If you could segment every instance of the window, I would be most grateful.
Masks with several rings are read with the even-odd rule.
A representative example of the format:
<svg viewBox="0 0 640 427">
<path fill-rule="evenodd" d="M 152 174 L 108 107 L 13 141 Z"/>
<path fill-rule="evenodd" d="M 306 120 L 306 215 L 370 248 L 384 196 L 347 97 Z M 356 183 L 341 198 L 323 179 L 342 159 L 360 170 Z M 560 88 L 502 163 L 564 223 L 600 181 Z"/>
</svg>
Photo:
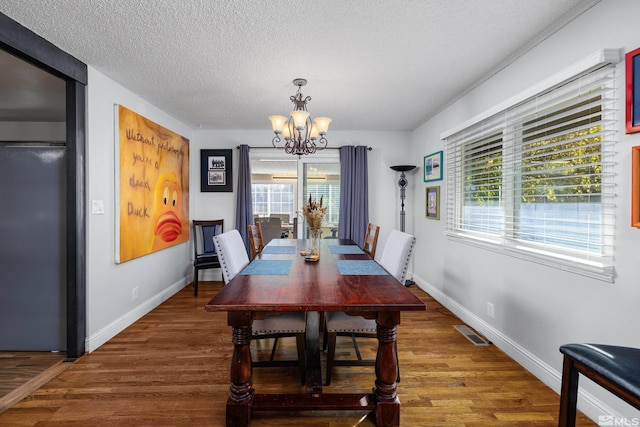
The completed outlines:
<svg viewBox="0 0 640 427">
<path fill-rule="evenodd" d="M 614 85 L 614 68 L 606 66 L 583 74 L 493 115 L 446 137 L 447 153 L 447 232 L 450 236 L 479 244 L 495 250 L 606 280 L 613 281 L 612 253 L 613 249 L 613 181 Z"/>
<path fill-rule="evenodd" d="M 326 225 L 336 226 L 339 222 L 340 185 L 339 183 L 315 184 L 312 182 L 307 183 L 307 194 L 311 195 L 312 199 L 319 202 L 322 196 L 323 205 L 327 208 L 326 216 L 323 219 L 323 224 Z"/>
<path fill-rule="evenodd" d="M 295 211 L 294 205 L 295 191 L 293 184 L 252 184 L 252 192 L 253 214 L 263 217 L 268 217 L 272 214 L 285 214 L 292 215 Z"/>
<path fill-rule="evenodd" d="M 339 222 L 340 192 L 340 166 L 339 159 L 333 158 L 326 158 L 324 159 L 306 159 L 306 161 L 302 166 L 302 174 L 303 178 L 302 187 L 302 203 L 307 203 L 309 195 L 314 200 L 319 201 L 322 197 L 323 206 L 328 209 L 323 219 L 323 238 L 330 234 L 335 235 Z M 306 219 L 304 225 L 306 228 Z"/>
</svg>

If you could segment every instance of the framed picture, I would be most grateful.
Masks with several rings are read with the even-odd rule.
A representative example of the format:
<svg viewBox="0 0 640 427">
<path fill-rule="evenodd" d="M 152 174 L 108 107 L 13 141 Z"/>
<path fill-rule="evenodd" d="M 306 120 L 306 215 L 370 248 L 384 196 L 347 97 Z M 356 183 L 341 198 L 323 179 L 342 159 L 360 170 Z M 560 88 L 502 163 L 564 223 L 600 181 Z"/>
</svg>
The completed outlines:
<svg viewBox="0 0 640 427">
<path fill-rule="evenodd" d="M 442 180 L 442 165 L 443 153 L 444 152 L 440 151 L 424 157 L 424 182 Z"/>
<path fill-rule="evenodd" d="M 115 202 L 116 214 L 115 231 L 116 229 L 115 262 L 119 264 L 148 255 L 154 252 L 189 241 L 190 237 L 189 194 L 190 187 L 189 176 L 189 143 L 188 139 L 120 104 L 114 104 L 115 119 L 114 123 L 116 167 L 115 176 L 116 198 Z"/>
<path fill-rule="evenodd" d="M 440 200 L 440 186 L 435 186 L 433 187 L 426 187 L 426 218 L 438 220 L 440 219 Z"/>
<path fill-rule="evenodd" d="M 203 149 L 201 152 L 201 192 L 232 192 L 232 149 L 223 149 L 215 150 Z"/>
<path fill-rule="evenodd" d="M 631 225 L 634 227 L 640 228 L 640 146 L 634 146 L 632 149 L 632 188 L 631 203 L 632 207 L 631 212 Z"/>
<path fill-rule="evenodd" d="M 626 63 L 626 131 L 627 134 L 638 132 L 640 131 L 640 48 L 630 52 L 625 55 Z"/>
</svg>

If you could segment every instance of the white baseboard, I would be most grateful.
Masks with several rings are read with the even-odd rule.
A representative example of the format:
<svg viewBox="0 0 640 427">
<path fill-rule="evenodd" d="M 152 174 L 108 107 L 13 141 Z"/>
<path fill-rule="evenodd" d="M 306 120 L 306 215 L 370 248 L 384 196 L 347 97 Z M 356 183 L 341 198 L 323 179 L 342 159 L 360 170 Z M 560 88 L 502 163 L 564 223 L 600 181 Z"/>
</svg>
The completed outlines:
<svg viewBox="0 0 640 427">
<path fill-rule="evenodd" d="M 484 336 L 514 360 L 552 389 L 559 394 L 561 387 L 561 373 L 498 330 L 445 294 L 421 278 L 414 275 L 413 279 L 417 285 L 458 317 L 469 326 Z M 578 409 L 596 423 L 600 415 L 610 415 L 621 420 L 623 416 L 589 393 L 579 388 Z"/>
<path fill-rule="evenodd" d="M 179 291 L 191 282 L 187 277 L 170 286 L 146 301 L 143 302 L 132 310 L 109 324 L 85 340 L 85 349 L 88 353 L 92 352 L 112 338 L 155 308 Z"/>
</svg>

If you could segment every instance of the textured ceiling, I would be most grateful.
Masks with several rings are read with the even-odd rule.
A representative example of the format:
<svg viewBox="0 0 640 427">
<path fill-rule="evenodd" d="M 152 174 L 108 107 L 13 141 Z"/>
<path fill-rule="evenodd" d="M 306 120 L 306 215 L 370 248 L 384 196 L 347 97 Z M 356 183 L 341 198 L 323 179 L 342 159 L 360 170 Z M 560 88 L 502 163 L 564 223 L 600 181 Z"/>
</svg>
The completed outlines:
<svg viewBox="0 0 640 427">
<path fill-rule="evenodd" d="M 309 81 L 302 93 L 313 98 L 307 106 L 312 116 L 327 116 L 333 119 L 330 130 L 412 130 L 456 99 L 599 1 L 593 0 L 155 0 L 0 0 L 0 11 L 193 128 L 236 129 L 271 129 L 267 117 L 272 114 L 287 114 L 291 109 L 289 97 L 296 92 L 291 80 L 301 77 Z M 1 86 L 0 98 L 6 96 Z"/>
</svg>

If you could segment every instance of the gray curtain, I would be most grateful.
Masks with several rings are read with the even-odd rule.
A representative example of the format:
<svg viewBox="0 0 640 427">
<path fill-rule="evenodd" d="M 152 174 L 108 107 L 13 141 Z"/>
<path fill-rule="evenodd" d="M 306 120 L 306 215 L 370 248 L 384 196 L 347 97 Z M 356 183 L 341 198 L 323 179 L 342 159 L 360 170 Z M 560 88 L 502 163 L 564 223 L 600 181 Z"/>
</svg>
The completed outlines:
<svg viewBox="0 0 640 427">
<path fill-rule="evenodd" d="M 240 233 L 245 243 L 245 248 L 250 255 L 250 246 L 247 226 L 253 223 L 252 198 L 251 195 L 251 176 L 250 149 L 248 145 L 239 145 L 239 152 L 238 184 L 237 191 L 236 222 L 236 228 Z"/>
<path fill-rule="evenodd" d="M 340 208 L 338 234 L 338 238 L 350 239 L 362 247 L 369 219 L 368 208 L 368 177 L 367 154 L 368 150 L 366 146 L 344 146 L 339 149 L 340 157 L 341 180 L 340 191 Z"/>
</svg>

